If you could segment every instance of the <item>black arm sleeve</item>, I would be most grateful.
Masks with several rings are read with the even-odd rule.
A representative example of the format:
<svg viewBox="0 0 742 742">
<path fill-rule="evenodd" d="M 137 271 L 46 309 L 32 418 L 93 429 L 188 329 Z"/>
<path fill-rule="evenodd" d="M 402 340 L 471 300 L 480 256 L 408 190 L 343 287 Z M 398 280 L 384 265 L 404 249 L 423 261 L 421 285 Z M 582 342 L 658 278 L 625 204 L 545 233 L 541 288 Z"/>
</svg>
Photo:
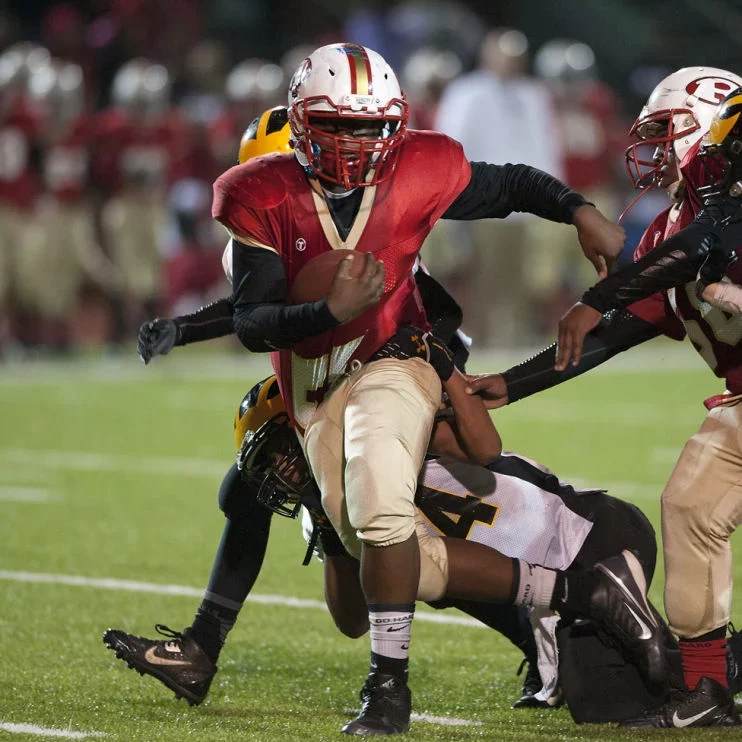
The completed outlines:
<svg viewBox="0 0 742 742">
<path fill-rule="evenodd" d="M 739 226 L 731 225 L 725 229 L 716 231 L 716 225 L 701 213 L 697 219 L 675 235 L 669 238 L 638 260 L 599 282 L 585 293 L 580 301 L 602 313 L 614 308 L 624 308 L 633 303 L 660 291 L 683 285 L 696 279 L 698 270 L 714 244 L 718 239 L 738 241 L 742 230 Z"/>
<path fill-rule="evenodd" d="M 480 162 L 471 162 L 471 181 L 446 211 L 442 218 L 461 220 L 471 220 L 483 218 L 504 218 L 514 211 L 531 213 L 555 222 L 571 223 L 574 210 L 588 202 L 580 195 L 549 174 L 529 166 L 506 164 L 501 166 Z"/>
<path fill-rule="evenodd" d="M 584 346 L 580 361 L 577 366 L 569 366 L 562 372 L 554 370 L 556 351 L 556 344 L 551 345 L 524 362 L 509 369 L 502 374 L 507 386 L 509 404 L 554 386 L 582 374 L 606 361 L 615 355 L 661 334 L 656 327 L 628 311 L 611 311 L 604 317 L 599 325 L 585 337 Z"/>
<path fill-rule="evenodd" d="M 193 343 L 225 336 L 234 333 L 233 310 L 230 298 L 225 297 L 201 308 L 194 313 L 173 318 L 179 331 L 175 346 L 181 346 Z"/>
<path fill-rule="evenodd" d="M 252 352 L 266 352 L 289 347 L 298 342 L 331 329 L 339 324 L 328 308 L 326 300 L 290 306 L 286 304 L 286 281 L 282 262 L 276 253 L 267 249 L 248 246 L 233 240 L 233 295 L 231 300 L 234 308 L 234 329 L 242 344 Z"/>
</svg>

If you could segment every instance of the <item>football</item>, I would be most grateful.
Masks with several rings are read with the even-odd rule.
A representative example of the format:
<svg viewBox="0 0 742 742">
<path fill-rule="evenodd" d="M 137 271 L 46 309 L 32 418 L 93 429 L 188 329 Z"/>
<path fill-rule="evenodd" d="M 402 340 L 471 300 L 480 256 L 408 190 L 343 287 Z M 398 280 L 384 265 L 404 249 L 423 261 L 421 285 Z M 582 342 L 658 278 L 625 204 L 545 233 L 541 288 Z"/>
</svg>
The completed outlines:
<svg viewBox="0 0 742 742">
<path fill-rule="evenodd" d="M 353 257 L 350 269 L 350 275 L 355 278 L 361 274 L 365 266 L 365 254 L 346 249 L 334 249 L 314 257 L 304 265 L 292 283 L 289 293 L 289 303 L 296 304 L 318 301 L 326 297 L 340 263 L 343 259 L 349 256 Z"/>
</svg>

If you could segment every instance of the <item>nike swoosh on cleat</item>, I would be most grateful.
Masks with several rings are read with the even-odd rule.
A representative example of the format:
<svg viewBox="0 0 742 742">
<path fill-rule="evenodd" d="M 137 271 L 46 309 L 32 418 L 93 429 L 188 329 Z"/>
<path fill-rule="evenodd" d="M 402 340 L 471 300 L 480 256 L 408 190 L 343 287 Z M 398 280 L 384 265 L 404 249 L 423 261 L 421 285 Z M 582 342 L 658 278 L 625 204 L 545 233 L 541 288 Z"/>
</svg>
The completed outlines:
<svg viewBox="0 0 742 742">
<path fill-rule="evenodd" d="M 649 627 L 627 602 L 624 601 L 624 604 L 641 628 L 641 632 L 638 638 L 642 640 L 648 639 L 652 637 L 652 633 Z"/>
<path fill-rule="evenodd" d="M 673 714 L 672 720 L 673 726 L 680 728 L 686 727 L 701 719 L 712 711 L 718 707 L 716 705 L 705 710 L 700 713 L 690 717 L 684 718 L 679 717 L 677 711 Z"/>
<path fill-rule="evenodd" d="M 155 654 L 155 647 L 151 647 L 144 653 L 144 658 L 148 663 L 156 665 L 181 666 L 184 666 L 192 664 L 189 660 L 172 660 L 160 657 Z"/>
</svg>

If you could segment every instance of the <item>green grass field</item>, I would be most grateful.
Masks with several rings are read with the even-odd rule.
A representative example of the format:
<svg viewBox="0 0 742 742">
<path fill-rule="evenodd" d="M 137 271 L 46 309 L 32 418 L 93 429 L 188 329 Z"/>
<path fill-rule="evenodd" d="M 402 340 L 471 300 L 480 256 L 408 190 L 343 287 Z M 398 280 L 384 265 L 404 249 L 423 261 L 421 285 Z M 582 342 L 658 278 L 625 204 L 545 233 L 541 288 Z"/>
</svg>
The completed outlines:
<svg viewBox="0 0 742 742">
<path fill-rule="evenodd" d="M 268 372 L 265 360 L 246 355 L 177 351 L 145 368 L 133 358 L 0 366 L 0 739 L 31 739 L 30 732 L 81 739 L 83 734 L 124 741 L 292 741 L 341 739 L 339 729 L 357 708 L 357 693 L 367 672 L 368 642 L 340 637 L 322 606 L 321 566 L 300 566 L 305 548 L 298 523 L 275 518 L 266 566 L 220 660 L 220 667 L 207 702 L 191 709 L 154 680 L 129 671 L 101 642 L 102 631 L 111 626 L 150 636 L 157 621 L 179 629 L 192 622 L 224 521 L 215 503 L 218 485 L 233 457 L 232 416 L 245 390 Z M 601 486 L 640 505 L 657 525 L 660 493 L 681 445 L 705 417 L 701 400 L 721 387 L 690 349 L 658 344 L 648 355 L 635 352 L 628 359 L 496 414 L 506 447 L 536 458 L 566 478 Z M 466 624 L 414 621 L 411 672 L 415 713 L 450 719 L 414 722 L 409 740 L 542 740 L 737 739 L 740 733 L 702 730 L 637 734 L 607 726 L 577 727 L 566 711 L 510 711 L 509 704 L 519 695 L 518 656 L 505 639 L 488 630 Z M 473 358 L 473 371 L 502 369 L 502 358 Z M 661 606 L 661 567 L 650 595 Z M 736 598 L 733 615 L 742 624 L 742 602 Z M 450 610 L 434 616 L 456 620 L 462 615 Z M 736 570 L 742 572 L 742 551 L 738 550 Z"/>
</svg>

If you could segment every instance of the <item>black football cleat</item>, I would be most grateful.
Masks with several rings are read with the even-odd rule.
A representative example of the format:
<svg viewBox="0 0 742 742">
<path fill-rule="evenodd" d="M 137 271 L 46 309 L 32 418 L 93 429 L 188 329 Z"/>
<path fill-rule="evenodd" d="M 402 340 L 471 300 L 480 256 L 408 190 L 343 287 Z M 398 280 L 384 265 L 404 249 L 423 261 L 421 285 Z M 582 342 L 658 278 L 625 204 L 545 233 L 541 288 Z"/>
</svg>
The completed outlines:
<svg viewBox="0 0 742 742">
<path fill-rule="evenodd" d="M 609 634 L 617 641 L 628 659 L 632 660 L 648 683 L 657 688 L 667 685 L 667 666 L 662 629 L 655 617 L 646 597 L 646 582 L 641 564 L 631 551 L 625 550 L 620 554 L 597 563 L 594 568 L 597 578 L 596 586 L 590 599 L 590 616 Z"/>
<path fill-rule="evenodd" d="M 175 693 L 176 697 L 186 699 L 190 705 L 198 705 L 205 699 L 217 668 L 209 659 L 188 632 L 183 633 L 177 632 L 164 625 L 157 624 L 155 629 L 169 640 L 156 640 L 135 636 L 116 629 L 108 629 L 103 636 L 103 640 L 107 647 L 115 652 L 116 656 L 141 675 L 147 674 L 153 676 Z"/>
<path fill-rule="evenodd" d="M 715 680 L 707 677 L 701 677 L 693 691 L 677 691 L 670 695 L 670 699 L 658 708 L 647 712 L 640 717 L 621 721 L 619 726 L 632 729 L 651 728 L 718 727 L 740 726 L 740 719 L 734 703 L 733 697 L 729 690 Z"/>
<path fill-rule="evenodd" d="M 391 735 L 406 733 L 409 729 L 411 710 L 411 692 L 407 684 L 393 675 L 376 673 L 370 673 L 360 693 L 362 708 L 357 718 L 347 723 L 340 731 L 344 734 L 362 736 Z"/>
<path fill-rule="evenodd" d="M 536 695 L 543 687 L 537 665 L 524 659 L 519 669 L 517 674 L 520 675 L 524 666 L 526 667 L 526 673 L 523 684 L 521 697 L 512 704 L 510 708 L 536 708 L 546 706 L 546 702 L 543 702 L 536 698 Z"/>
</svg>

